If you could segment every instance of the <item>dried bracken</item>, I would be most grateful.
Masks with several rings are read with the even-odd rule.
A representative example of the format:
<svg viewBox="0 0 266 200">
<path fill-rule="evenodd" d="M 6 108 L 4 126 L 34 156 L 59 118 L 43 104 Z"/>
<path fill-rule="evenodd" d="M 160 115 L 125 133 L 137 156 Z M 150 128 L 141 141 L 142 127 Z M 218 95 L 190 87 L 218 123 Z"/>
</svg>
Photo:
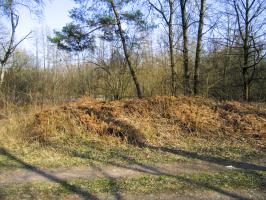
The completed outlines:
<svg viewBox="0 0 266 200">
<path fill-rule="evenodd" d="M 219 139 L 238 142 L 248 142 L 264 144 L 266 137 L 266 110 L 259 110 L 248 104 L 236 102 L 228 102 L 216 101 L 200 97 L 155 97 L 140 99 L 131 99 L 109 102 L 97 101 L 91 98 L 85 97 L 74 102 L 52 109 L 46 110 L 35 115 L 34 120 L 28 124 L 28 137 L 34 140 L 47 141 L 57 138 L 61 135 L 68 134 L 68 138 L 75 135 L 77 131 L 81 131 L 85 134 L 98 134 L 104 136 L 109 135 L 120 138 L 130 143 L 137 144 L 149 143 L 152 144 L 165 144 L 177 139 L 181 136 L 184 137 L 189 136 L 206 138 L 212 140 L 217 140 Z"/>
</svg>

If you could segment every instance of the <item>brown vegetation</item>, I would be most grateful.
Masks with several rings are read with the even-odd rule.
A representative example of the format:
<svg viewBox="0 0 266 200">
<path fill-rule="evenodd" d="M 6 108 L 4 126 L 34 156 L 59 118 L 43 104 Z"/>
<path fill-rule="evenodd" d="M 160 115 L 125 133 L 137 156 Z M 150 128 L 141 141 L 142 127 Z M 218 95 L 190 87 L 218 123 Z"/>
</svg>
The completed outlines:
<svg viewBox="0 0 266 200">
<path fill-rule="evenodd" d="M 62 106 L 47 109 L 38 113 L 34 116 L 33 120 L 27 123 L 24 139 L 45 142 L 49 142 L 56 139 L 68 138 L 68 141 L 77 134 L 97 134 L 106 137 L 118 137 L 130 143 L 137 144 L 154 144 L 158 145 L 169 144 L 183 137 L 193 136 L 195 138 L 202 138 L 210 140 L 225 140 L 233 143 L 244 142 L 255 144 L 265 144 L 266 134 L 266 109 L 260 110 L 250 104 L 236 102 L 218 101 L 200 97 L 156 97 L 140 99 L 134 99 L 115 101 L 110 102 L 98 101 L 88 97 L 84 97 L 74 102 L 68 103 Z"/>
</svg>

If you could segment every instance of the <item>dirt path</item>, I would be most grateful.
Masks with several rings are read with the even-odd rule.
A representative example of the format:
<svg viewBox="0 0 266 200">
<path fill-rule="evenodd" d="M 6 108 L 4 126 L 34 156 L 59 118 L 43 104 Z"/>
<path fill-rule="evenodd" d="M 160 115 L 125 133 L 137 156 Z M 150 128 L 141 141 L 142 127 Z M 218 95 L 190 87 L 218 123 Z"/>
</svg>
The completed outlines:
<svg viewBox="0 0 266 200">
<path fill-rule="evenodd" d="M 0 185 L 7 185 L 17 183 L 22 183 L 38 181 L 49 181 L 53 182 L 55 178 L 59 180 L 81 179 L 85 179 L 106 178 L 104 177 L 112 178 L 129 177 L 133 177 L 145 174 L 156 174 L 161 175 L 168 174 L 175 175 L 181 173 L 209 172 L 217 172 L 226 170 L 230 170 L 230 168 L 226 168 L 218 165 L 213 164 L 195 163 L 197 164 L 183 163 L 176 163 L 172 164 L 155 165 L 154 167 L 142 165 L 133 165 L 129 166 L 117 164 L 113 165 L 103 166 L 95 166 L 67 168 L 51 169 L 42 170 L 37 168 L 29 167 L 26 169 L 17 170 L 12 172 L 0 172 Z"/>
<path fill-rule="evenodd" d="M 49 199 L 75 200 L 80 199 L 93 199 L 97 200 L 104 199 L 125 200 L 129 199 L 136 200 L 140 199 L 144 200 L 155 199 L 153 200 L 170 199 L 203 199 L 243 199 L 247 200 L 256 199 L 265 199 L 266 194 L 265 191 L 253 189 L 232 190 L 224 189 L 199 182 L 197 183 L 200 189 L 195 188 L 195 190 L 189 191 L 177 190 L 176 193 L 167 193 L 144 194 L 126 194 L 120 193 L 98 194 L 96 195 L 84 190 L 78 186 L 68 183 L 68 180 L 82 179 L 91 180 L 101 178 L 105 178 L 112 180 L 123 177 L 130 178 L 145 175 L 156 175 L 177 176 L 183 173 L 191 174 L 192 173 L 200 173 L 204 172 L 209 173 L 222 172 L 232 170 L 239 170 L 231 166 L 224 166 L 212 163 L 204 162 L 189 162 L 165 164 L 147 165 L 140 163 L 129 165 L 114 163 L 105 166 L 101 165 L 94 165 L 69 168 L 47 169 L 40 169 L 36 167 L 19 160 L 19 163 L 25 168 L 14 171 L 4 171 L 0 172 L 0 188 L 3 188 L 20 183 L 52 182 L 60 184 L 70 192 L 67 196 L 53 196 Z M 18 198 L 23 197 L 23 199 L 35 199 L 35 197 L 29 197 L 18 196 Z M 181 179 L 190 184 L 191 180 L 185 178 Z M 8 199 L 4 196 L 1 198 L 1 192 L 0 194 L 0 199 Z M 46 195 L 44 199 L 48 199 Z"/>
<path fill-rule="evenodd" d="M 261 192 L 255 191 L 235 190 L 234 192 L 238 194 L 242 194 L 242 196 L 240 197 L 232 197 L 218 193 L 219 192 L 207 191 L 191 191 L 172 193 L 167 193 L 147 194 L 143 194 L 135 195 L 129 194 L 123 193 L 125 194 L 120 194 L 119 198 L 116 197 L 109 194 L 103 194 L 96 197 L 98 198 L 92 199 L 94 198 L 87 199 L 90 200 L 237 200 L 265 200 L 265 196 L 266 194 Z M 62 200 L 84 200 L 84 198 L 81 198 L 77 195 L 71 195 L 66 198 L 65 197 L 61 198 L 58 199 Z"/>
<path fill-rule="evenodd" d="M 148 174 L 165 175 L 177 175 L 181 173 L 188 173 L 206 172 L 211 173 L 232 170 L 236 170 L 236 168 L 222 166 L 215 164 L 200 162 L 192 163 L 188 163 L 157 164 L 153 166 L 139 165 L 128 165 L 116 164 L 104 166 L 95 166 L 97 165 L 69 168 L 47 169 L 41 169 L 28 165 L 26 169 L 22 169 L 11 172 L 11 171 L 0 172 L 0 187 L 3 187 L 19 183 L 50 182 L 65 183 L 64 181 L 76 179 L 84 179 L 88 180 L 92 179 L 103 178 L 114 179 L 123 177 L 127 177 L 129 178 Z M 79 194 L 70 194 L 66 196 L 56 197 L 58 199 L 103 199 L 115 200 L 122 199 L 130 199 L 135 200 L 140 199 L 147 200 L 152 199 L 157 200 L 165 199 L 169 200 L 174 199 L 219 199 L 264 199 L 265 193 L 261 191 L 227 191 L 214 188 L 212 191 L 198 190 L 188 192 L 186 191 L 178 191 L 174 193 L 151 194 L 147 195 L 138 194 L 119 194 L 118 196 L 113 194 L 100 194 L 96 196 L 85 195 L 78 190 L 77 192 L 74 187 L 73 192 Z"/>
</svg>

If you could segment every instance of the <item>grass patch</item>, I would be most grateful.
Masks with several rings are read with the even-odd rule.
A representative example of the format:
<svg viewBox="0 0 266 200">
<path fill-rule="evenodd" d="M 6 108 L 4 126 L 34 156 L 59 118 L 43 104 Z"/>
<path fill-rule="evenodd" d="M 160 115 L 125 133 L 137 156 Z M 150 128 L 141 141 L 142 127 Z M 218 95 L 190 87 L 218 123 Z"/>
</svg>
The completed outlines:
<svg viewBox="0 0 266 200">
<path fill-rule="evenodd" d="M 62 198 L 67 199 L 73 195 L 87 195 L 89 194 L 96 195 L 109 193 L 108 194 L 116 195 L 124 193 L 129 194 L 135 194 L 164 193 L 192 191 L 198 190 L 203 191 L 233 191 L 237 189 L 262 191 L 265 187 L 265 183 L 266 173 L 250 173 L 239 171 L 233 171 L 231 172 L 226 172 L 211 174 L 204 173 L 190 174 L 191 175 L 181 174 L 177 176 L 165 175 L 160 176 L 150 175 L 133 178 L 130 179 L 126 178 L 113 179 L 109 178 L 90 180 L 76 180 L 68 182 L 54 183 L 44 183 L 24 184 L 2 188 L 0 188 L 0 192 L 6 199 L 22 199 L 26 197 L 42 199 L 53 198 Z"/>
<path fill-rule="evenodd" d="M 29 143 L 9 143 L 7 138 L 4 138 L 0 147 L 4 148 L 12 154 L 27 163 L 40 168 L 48 168 L 67 167 L 87 165 L 93 164 L 104 165 L 113 163 L 130 165 L 132 160 L 138 163 L 151 165 L 155 163 L 188 162 L 192 162 L 198 160 L 188 156 L 177 155 L 165 152 L 158 149 L 154 149 L 136 146 L 119 142 L 116 138 L 108 137 L 103 142 L 102 136 L 92 135 L 90 136 L 73 138 L 69 143 L 51 143 L 47 145 L 41 145 L 37 142 Z M 265 150 L 259 150 L 256 148 L 247 144 L 237 145 L 208 143 L 207 141 L 199 140 L 187 137 L 189 138 L 183 138 L 182 141 L 178 141 L 178 145 L 172 147 L 189 152 L 195 152 L 206 157 L 211 156 L 219 158 L 225 158 L 231 160 L 250 162 L 266 158 L 266 154 Z M 21 168 L 21 164 L 0 153 L 0 170 L 12 170 Z"/>
<path fill-rule="evenodd" d="M 115 163 L 116 164 L 130 164 L 132 159 L 138 163 L 147 164 L 160 163 L 183 162 L 191 160 L 181 156 L 177 156 L 160 151 L 146 148 L 142 148 L 129 145 L 112 146 L 104 144 L 103 143 L 90 140 L 82 141 L 80 144 L 67 146 L 55 145 L 47 147 L 40 146 L 36 144 L 23 145 L 17 148 L 13 147 L 10 152 L 7 148 L 7 151 L 27 163 L 36 167 L 43 168 L 71 167 L 76 166 L 88 165 L 92 164 L 103 165 Z M 8 156 L 1 154 L 0 150 L 0 170 L 12 170 L 17 169 L 22 167 L 19 163 Z"/>
<path fill-rule="evenodd" d="M 118 164 L 130 165 L 132 160 L 137 163 L 151 165 L 155 163 L 188 162 L 199 161 L 193 157 L 182 155 L 177 155 L 162 151 L 158 149 L 153 149 L 131 145 L 123 143 L 110 145 L 103 142 L 99 136 L 93 136 L 71 141 L 74 142 L 69 144 L 52 143 L 46 146 L 43 146 L 38 143 L 24 144 L 11 146 L 5 145 L 0 146 L 3 147 L 12 154 L 27 163 L 40 168 L 50 168 L 67 167 L 80 166 L 94 164 L 100 165 L 113 164 L 113 163 Z M 214 157 L 246 162 L 250 162 L 266 158 L 266 153 L 264 150 L 260 150 L 248 145 L 223 145 L 208 143 L 201 140 L 197 141 L 186 138 L 176 146 L 172 148 L 177 148 L 187 152 L 195 152 L 206 157 L 210 156 Z M 19 163 L 0 153 L 0 170 L 12 170 L 20 168 L 22 167 Z M 108 141 L 111 142 L 112 138 Z"/>
<path fill-rule="evenodd" d="M 222 158 L 226 158 L 241 161 L 248 161 L 257 160 L 262 158 L 266 158 L 266 153 L 265 149 L 256 147 L 256 146 L 249 144 L 245 143 L 235 144 L 231 144 L 226 141 L 214 142 L 206 140 L 198 140 L 195 138 L 187 138 L 184 144 L 181 148 L 188 151 L 195 152 L 199 153 L 206 156 L 213 156 Z"/>
</svg>

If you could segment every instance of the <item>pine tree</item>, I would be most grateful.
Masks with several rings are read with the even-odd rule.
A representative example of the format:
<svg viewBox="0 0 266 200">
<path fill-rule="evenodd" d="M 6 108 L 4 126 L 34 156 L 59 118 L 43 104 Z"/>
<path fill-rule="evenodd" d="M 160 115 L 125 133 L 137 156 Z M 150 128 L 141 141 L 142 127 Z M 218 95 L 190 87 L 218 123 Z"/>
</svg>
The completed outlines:
<svg viewBox="0 0 266 200">
<path fill-rule="evenodd" d="M 80 7 L 74 8 L 70 11 L 70 15 L 73 20 L 73 22 L 65 26 L 61 32 L 55 32 L 55 36 L 50 40 L 54 43 L 56 43 L 59 48 L 71 51 L 81 51 L 87 49 L 93 49 L 97 35 L 101 39 L 109 41 L 119 41 L 122 45 L 123 53 L 129 69 L 131 76 L 136 88 L 137 97 L 142 98 L 142 93 L 132 60 L 132 52 L 134 48 L 138 47 L 143 36 L 143 32 L 147 31 L 149 27 L 143 17 L 143 13 L 138 9 L 133 9 L 137 6 L 131 6 L 137 1 L 133 0 L 100 0 L 96 2 L 91 0 L 74 0 Z"/>
</svg>

